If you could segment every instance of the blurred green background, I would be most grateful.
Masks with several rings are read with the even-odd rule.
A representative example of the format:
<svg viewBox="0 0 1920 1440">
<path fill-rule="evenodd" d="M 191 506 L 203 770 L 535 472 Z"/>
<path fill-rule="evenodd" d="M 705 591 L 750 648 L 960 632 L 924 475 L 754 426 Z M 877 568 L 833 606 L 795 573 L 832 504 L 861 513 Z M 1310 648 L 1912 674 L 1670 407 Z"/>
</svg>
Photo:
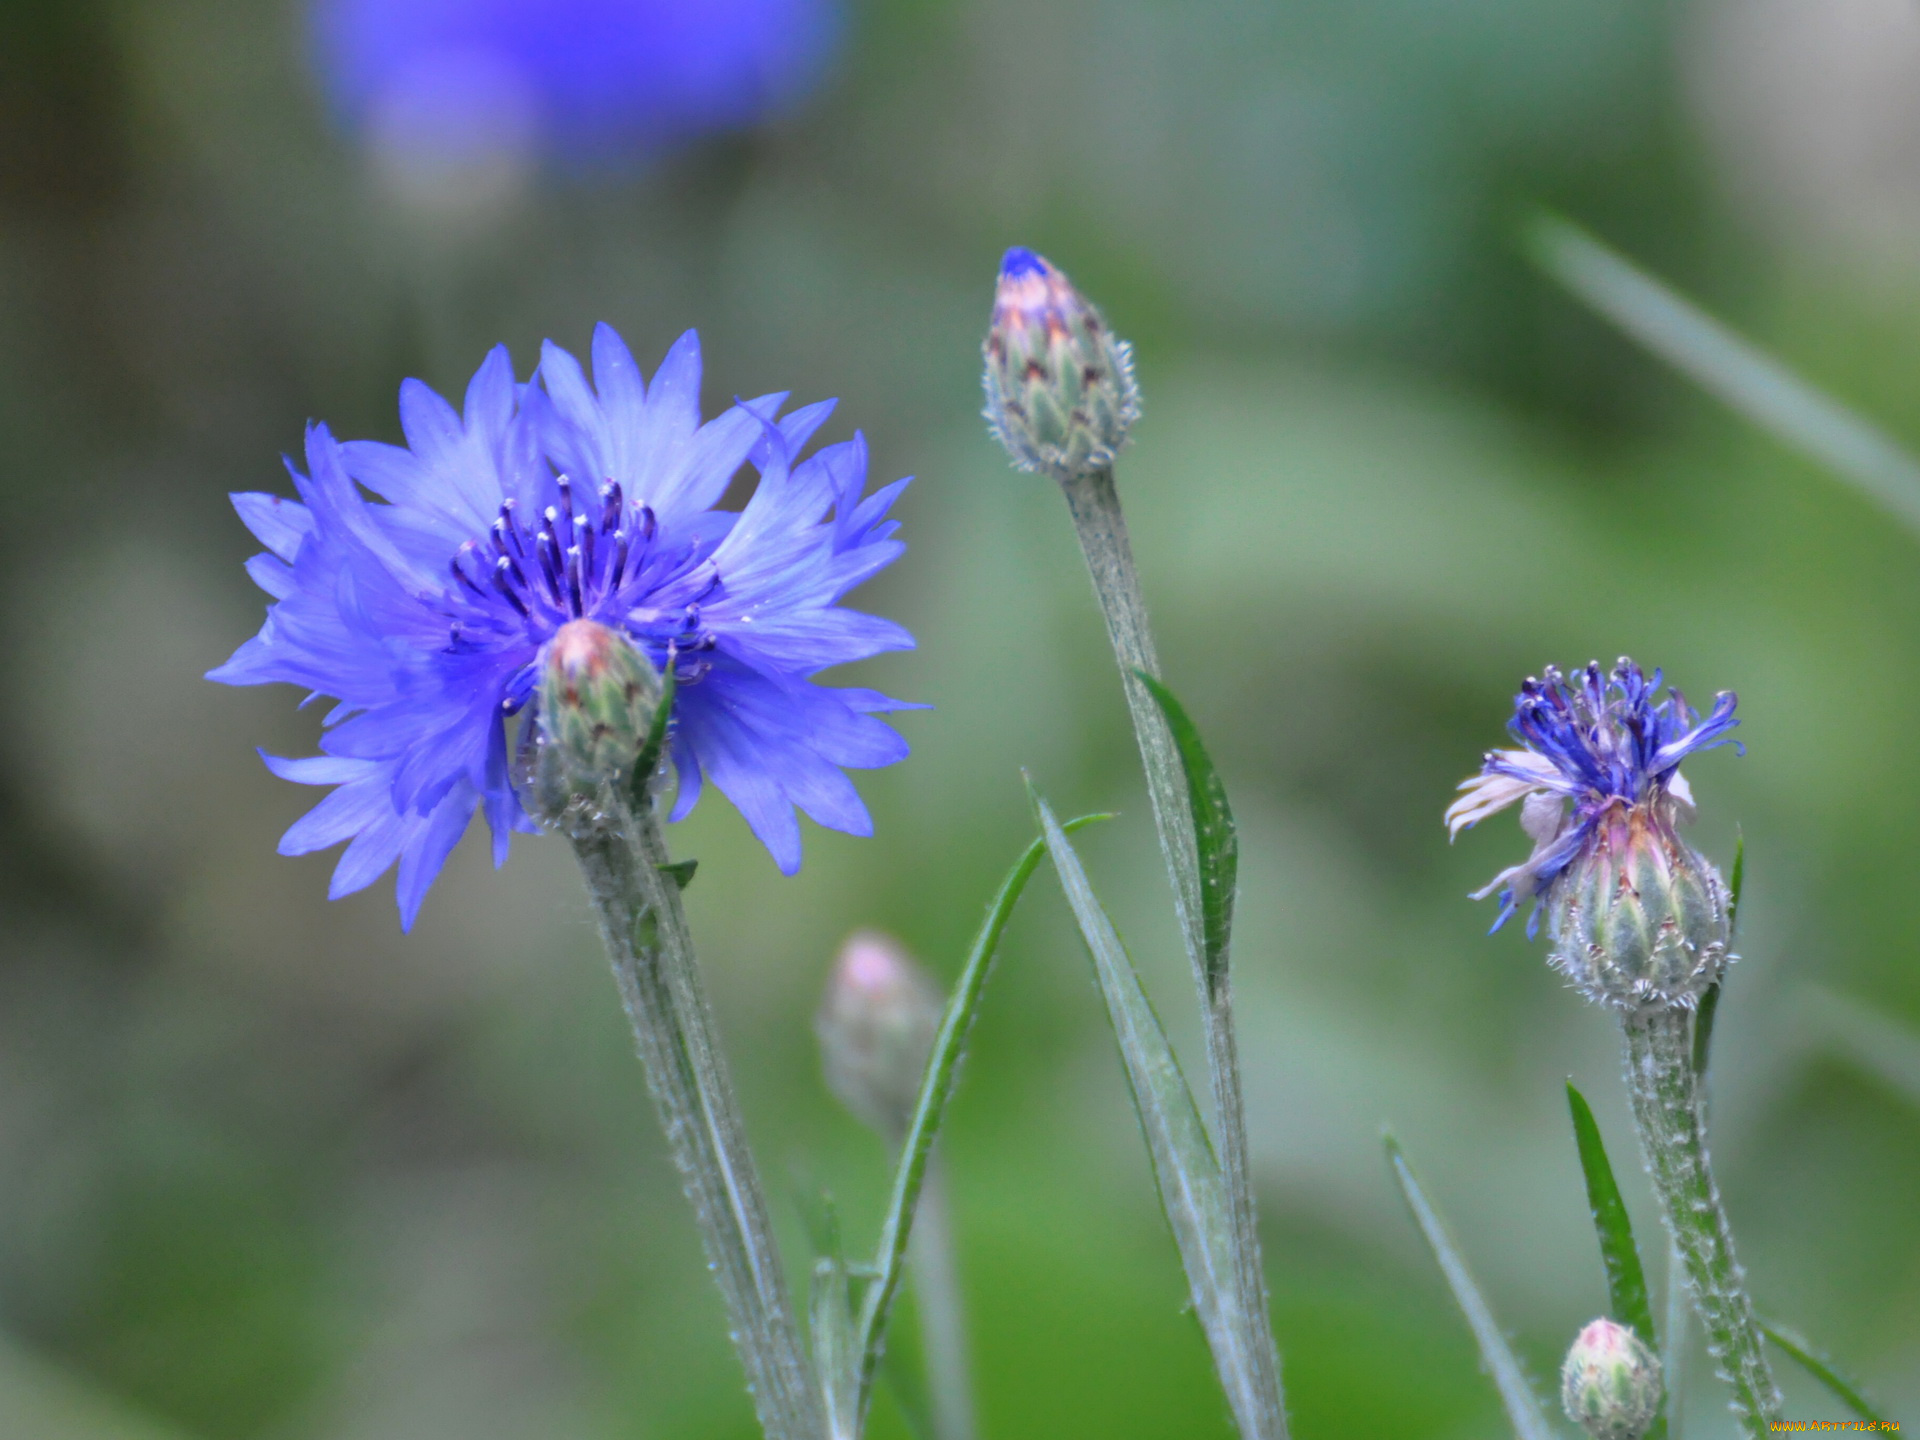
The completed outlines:
<svg viewBox="0 0 1920 1440">
<path fill-rule="evenodd" d="M 278 859 L 273 843 L 314 796 L 268 777 L 251 750 L 309 751 L 319 722 L 286 691 L 226 691 L 199 678 L 259 623 L 229 489 L 277 489 L 306 417 L 390 440 L 403 375 L 457 393 L 488 346 L 507 340 L 524 375 L 546 335 L 578 349 L 607 318 L 649 366 L 687 325 L 706 339 L 708 408 L 778 387 L 843 398 L 829 438 L 867 431 L 879 482 L 909 471 L 904 559 L 857 598 L 921 640 L 852 677 L 937 707 L 899 718 L 915 757 L 861 780 L 879 839 L 808 831 L 805 870 L 785 881 L 716 794 L 672 838 L 702 865 L 689 902 L 759 1151 L 798 1262 L 800 1198 L 829 1187 L 864 1245 L 883 1197 L 887 1156 L 824 1092 L 809 1023 L 835 946 L 857 926 L 889 928 L 948 978 L 994 882 L 1029 836 L 1020 767 L 1064 810 L 1120 809 L 1083 849 L 1182 1042 L 1193 1022 L 1125 713 L 1065 514 L 1046 482 L 1010 472 L 978 422 L 977 350 L 1000 250 L 1029 243 L 1061 263 L 1136 343 L 1147 412 L 1120 476 L 1170 678 L 1211 738 L 1244 825 L 1240 1020 L 1277 1325 L 1300 1440 L 1503 1434 L 1497 1401 L 1379 1157 L 1383 1123 L 1403 1137 L 1542 1382 L 1605 1297 L 1560 1089 L 1572 1074 L 1600 1110 L 1645 1243 L 1658 1235 L 1620 1097 L 1613 1025 L 1565 991 L 1521 933 L 1462 899 L 1526 843 L 1504 818 L 1446 847 L 1439 815 L 1531 670 L 1631 652 L 1702 699 L 1737 688 L 1748 749 L 1694 762 L 1701 845 L 1724 862 L 1745 832 L 1749 901 L 1717 1040 L 1716 1157 L 1758 1301 L 1841 1355 L 1898 1417 L 1920 1418 L 1920 1071 L 1901 1038 L 1920 1030 L 1920 542 L 1822 474 L 1744 429 L 1525 270 L 1509 243 L 1518 206 L 1544 198 L 1586 222 L 1920 445 L 1920 13 L 1894 0 L 1340 0 L 864 0 L 817 90 L 777 119 L 619 172 L 528 171 L 456 212 L 411 207 L 332 120 L 309 73 L 302 11 L 280 0 L 9 0 L 0 11 L 0 626 L 11 685 L 0 774 L 0 1434 L 24 1440 L 691 1440 L 752 1435 L 752 1417 L 563 847 L 523 837 L 498 875 L 470 836 L 405 938 L 387 884 L 328 905 L 329 857 Z M 1228 1435 L 1083 952 L 1044 873 L 1019 912 L 982 1015 L 947 1140 L 987 1437 Z M 1733 1433 L 1701 1361 L 1694 1366 L 1693 1436 Z M 1787 1375 L 1795 1417 L 1840 1418 L 1836 1403 Z M 874 1434 L 906 1433 L 883 1399 Z"/>
</svg>

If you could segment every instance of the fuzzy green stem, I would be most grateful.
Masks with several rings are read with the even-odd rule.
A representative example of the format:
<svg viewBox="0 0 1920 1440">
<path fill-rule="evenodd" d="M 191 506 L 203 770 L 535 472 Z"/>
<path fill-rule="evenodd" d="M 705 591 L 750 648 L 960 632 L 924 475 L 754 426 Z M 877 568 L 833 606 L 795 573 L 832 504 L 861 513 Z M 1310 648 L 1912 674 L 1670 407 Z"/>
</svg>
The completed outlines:
<svg viewBox="0 0 1920 1440">
<path fill-rule="evenodd" d="M 1199 994 L 1215 1117 L 1215 1143 L 1228 1198 L 1239 1326 L 1248 1352 L 1269 1359 L 1254 1367 L 1258 1417 L 1239 1416 L 1244 1431 L 1272 1440 L 1284 1440 L 1287 1430 L 1252 1190 L 1229 974 L 1223 966 L 1210 976 L 1202 911 L 1198 852 L 1182 763 L 1165 716 L 1136 671 L 1160 678 L 1160 666 L 1111 468 L 1065 480 L 1062 485 L 1117 661 L 1141 756 L 1160 844 L 1173 889 L 1177 917 Z"/>
<path fill-rule="evenodd" d="M 1734 1250 L 1732 1235 L 1707 1154 L 1703 1098 L 1692 1056 L 1692 1014 L 1687 1009 L 1671 1007 L 1625 1018 L 1628 1086 L 1649 1172 L 1719 1375 L 1733 1390 L 1732 1408 L 1746 1434 L 1759 1440 L 1782 1415 L 1782 1401 L 1763 1351 L 1761 1334 Z"/>
<path fill-rule="evenodd" d="M 601 810 L 599 819 L 570 836 L 589 892 L 653 1098 L 696 1220 L 711 1269 L 726 1301 L 734 1342 L 743 1362 L 757 1414 L 768 1440 L 826 1440 L 824 1407 L 805 1355 L 762 1191 L 699 975 L 677 882 L 662 869 L 669 857 L 650 806 L 636 812 L 617 800 Z"/>
</svg>

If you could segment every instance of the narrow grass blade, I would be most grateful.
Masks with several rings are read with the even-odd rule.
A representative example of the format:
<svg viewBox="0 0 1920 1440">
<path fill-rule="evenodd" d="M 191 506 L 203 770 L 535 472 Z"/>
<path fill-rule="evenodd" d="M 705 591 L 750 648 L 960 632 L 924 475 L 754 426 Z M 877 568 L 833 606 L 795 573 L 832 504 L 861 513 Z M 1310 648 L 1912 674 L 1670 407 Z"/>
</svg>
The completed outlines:
<svg viewBox="0 0 1920 1440">
<path fill-rule="evenodd" d="M 1631 1223 L 1597 1124 L 1587 1101 L 1570 1080 L 1566 1087 L 1573 1128 L 1607 1280 L 1613 1319 L 1633 1329 L 1648 1346 L 1657 1348 L 1658 1343 L 1643 1266 L 1633 1236 Z"/>
<path fill-rule="evenodd" d="M 1427 1197 L 1397 1141 L 1389 1134 L 1384 1141 L 1393 1174 L 1475 1337 L 1485 1365 L 1495 1383 L 1517 1440 L 1555 1440 L 1532 1388 L 1436 1209 Z"/>
<path fill-rule="evenodd" d="M 1538 266 L 1603 316 L 1762 429 L 1831 470 L 1910 527 L 1920 531 L 1920 464 L 1883 432 L 1577 226 L 1543 210 L 1526 222 L 1523 247 Z"/>
<path fill-rule="evenodd" d="M 1093 962 L 1117 1039 L 1167 1217 L 1188 1278 L 1190 1294 L 1238 1427 L 1245 1440 L 1277 1440 L 1285 1435 L 1285 1418 L 1266 1396 L 1274 1393 L 1272 1348 L 1253 1338 L 1264 1330 L 1242 1313 L 1234 1256 L 1229 1199 L 1206 1128 L 1171 1047 L 1115 929 L 1092 890 L 1080 861 L 1045 801 L 1032 796 L 1048 850 Z"/>
<path fill-rule="evenodd" d="M 1885 1431 L 1898 1428 L 1863 1395 L 1857 1386 L 1838 1372 L 1832 1361 L 1797 1332 L 1779 1324 L 1762 1319 L 1758 1323 L 1767 1339 L 1797 1362 L 1822 1383 L 1843 1403 L 1864 1421 L 1875 1423 Z"/>
<path fill-rule="evenodd" d="M 960 1062 L 999 941 L 1020 896 L 1048 849 L 1045 839 L 1035 839 L 1008 873 L 989 907 L 945 1010 L 909 1129 L 904 1140 L 877 1249 L 873 1276 L 862 1293 L 858 1334 L 859 1371 L 858 1412 L 863 1418 L 870 1401 L 873 1382 L 883 1351 L 886 1322 L 902 1276 L 911 1234 L 913 1215 L 925 1179 L 932 1148 L 957 1079 Z M 1075 831 L 1109 816 L 1091 814 L 1067 822 L 1062 831 Z"/>
<path fill-rule="evenodd" d="M 1185 773 L 1197 850 L 1202 925 L 1205 948 L 1205 974 L 1210 995 L 1217 995 L 1227 979 L 1233 914 L 1237 890 L 1238 838 L 1225 790 L 1197 729 L 1179 701 L 1163 683 L 1142 669 L 1134 672 L 1164 714 Z"/>
<path fill-rule="evenodd" d="M 1808 986 L 1799 1005 L 1804 1017 L 1831 1054 L 1914 1105 L 1920 1106 L 1920 1034 L 1852 997 L 1815 986 Z"/>
</svg>

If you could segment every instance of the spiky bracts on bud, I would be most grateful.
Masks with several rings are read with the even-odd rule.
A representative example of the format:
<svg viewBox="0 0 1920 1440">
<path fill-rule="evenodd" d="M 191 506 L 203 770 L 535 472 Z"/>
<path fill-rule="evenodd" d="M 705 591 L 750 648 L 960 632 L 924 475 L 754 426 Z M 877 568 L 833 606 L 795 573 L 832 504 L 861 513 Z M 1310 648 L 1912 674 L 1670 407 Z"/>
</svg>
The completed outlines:
<svg viewBox="0 0 1920 1440">
<path fill-rule="evenodd" d="M 892 937 L 865 930 L 849 937 L 838 956 L 816 1022 L 827 1081 L 834 1094 L 858 1117 L 891 1140 L 899 1140 L 910 1123 L 942 1015 L 943 999 L 937 986 Z"/>
<path fill-rule="evenodd" d="M 1594 1440 L 1641 1440 L 1659 1414 L 1665 1390 L 1659 1359 L 1631 1329 L 1604 1318 L 1593 1321 L 1582 1330 L 1567 1354 L 1562 1370 L 1562 1403 L 1566 1414 Z"/>
<path fill-rule="evenodd" d="M 615 631 L 595 621 L 581 619 L 560 626 L 540 656 L 537 710 L 522 740 L 521 785 L 529 811 L 550 827 L 570 827 L 605 810 L 610 794 L 625 791 L 663 695 L 661 677 L 645 657 Z"/>
<path fill-rule="evenodd" d="M 1115 337 L 1097 310 L 1078 293 L 1064 273 L 1031 250 L 1016 246 L 1005 254 L 999 274 L 991 326 L 984 345 L 985 418 L 1017 468 L 1066 480 L 1111 467 L 1141 409 L 1129 345 Z"/>
<path fill-rule="evenodd" d="M 1590 837 L 1561 877 L 1549 898 L 1550 963 L 1590 1000 L 1630 1013 L 1648 1009 L 1693 1008 L 1730 962 L 1729 891 L 1715 866 L 1677 837 L 1671 796 L 1634 806 L 1616 801 L 1597 816 Z"/>
</svg>

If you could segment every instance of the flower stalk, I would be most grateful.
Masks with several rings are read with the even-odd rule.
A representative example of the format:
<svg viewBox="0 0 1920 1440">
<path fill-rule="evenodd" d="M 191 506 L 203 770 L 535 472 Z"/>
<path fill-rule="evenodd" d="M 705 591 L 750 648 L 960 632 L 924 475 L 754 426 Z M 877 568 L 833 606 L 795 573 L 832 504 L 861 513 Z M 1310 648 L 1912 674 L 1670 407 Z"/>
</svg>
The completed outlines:
<svg viewBox="0 0 1920 1440">
<path fill-rule="evenodd" d="M 1762 1337 L 1734 1250 L 1730 1226 L 1710 1166 L 1705 1137 L 1704 1099 L 1692 1058 L 1692 1010 L 1675 1005 L 1624 1015 L 1628 1089 L 1653 1185 L 1718 1373 L 1734 1391 L 1733 1407 L 1747 1436 L 1764 1437 L 1782 1416 L 1782 1401 L 1763 1350 Z"/>
<path fill-rule="evenodd" d="M 1112 469 L 1105 468 L 1061 481 L 1119 668 L 1144 769 L 1161 848 L 1173 887 L 1176 912 L 1199 994 L 1215 1121 L 1213 1137 L 1227 1197 L 1237 1327 L 1251 1352 L 1267 1360 L 1251 1366 L 1241 1377 L 1255 1391 L 1247 1398 L 1252 1412 L 1238 1415 L 1245 1434 L 1281 1438 L 1287 1433 L 1248 1159 L 1242 1090 L 1227 966 L 1209 966 L 1202 920 L 1198 851 L 1181 759 L 1165 716 L 1140 676 L 1160 676 L 1160 668 Z"/>
<path fill-rule="evenodd" d="M 1240 1075 L 1232 1016 L 1225 925 L 1211 937 L 1204 904 L 1201 856 L 1186 770 L 1169 721 L 1147 681 L 1159 682 L 1160 670 L 1112 470 L 1141 408 L 1129 350 L 1061 271 L 1030 250 L 1015 246 L 1002 260 L 990 330 L 983 346 L 985 415 L 991 430 L 1017 468 L 1054 477 L 1062 486 L 1114 650 L 1141 755 L 1160 844 L 1173 888 L 1177 918 L 1199 995 L 1216 1123 L 1210 1141 L 1219 1167 L 1226 1213 L 1223 1338 L 1216 1346 L 1216 1360 L 1243 1435 L 1278 1440 L 1287 1432 L 1248 1165 Z"/>
<path fill-rule="evenodd" d="M 630 807 L 619 795 L 610 795 L 598 816 L 569 835 L 590 895 L 654 1101 L 697 1223 L 708 1260 L 727 1305 L 732 1336 L 745 1368 L 757 1415 L 768 1440 L 826 1440 L 823 1405 L 805 1355 L 762 1190 L 704 992 L 679 891 L 651 803 Z"/>
</svg>

